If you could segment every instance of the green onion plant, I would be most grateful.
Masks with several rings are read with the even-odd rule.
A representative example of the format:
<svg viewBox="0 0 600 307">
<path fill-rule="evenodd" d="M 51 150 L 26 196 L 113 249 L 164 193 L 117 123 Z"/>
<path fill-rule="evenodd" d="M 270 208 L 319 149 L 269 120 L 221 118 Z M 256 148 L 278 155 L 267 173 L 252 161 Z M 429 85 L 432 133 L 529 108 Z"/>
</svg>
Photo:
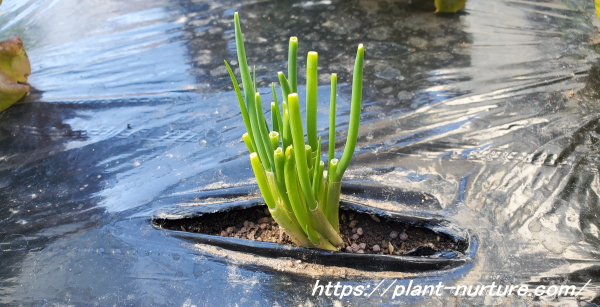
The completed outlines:
<svg viewBox="0 0 600 307">
<path fill-rule="evenodd" d="M 308 52 L 306 67 L 306 94 L 305 101 L 306 117 L 304 121 L 301 116 L 299 96 L 297 92 L 297 59 L 298 41 L 296 37 L 291 37 L 289 41 L 288 68 L 287 78 L 282 71 L 277 74 L 282 95 L 281 104 L 277 96 L 274 83 L 272 84 L 273 100 L 267 108 L 271 113 L 270 126 L 265 116 L 262 97 L 257 91 L 255 74 L 248 66 L 238 12 L 234 17 L 236 47 L 242 83 L 242 90 L 229 64 L 225 63 L 235 90 L 246 130 L 242 138 L 250 153 L 250 160 L 259 188 L 273 218 L 284 230 L 295 244 L 305 247 L 335 250 L 343 243 L 339 233 L 339 203 L 342 177 L 349 164 L 355 149 L 358 133 L 362 100 L 362 88 L 364 53 L 364 48 L 361 43 L 358 47 L 354 68 L 350 117 L 346 144 L 340 159 L 335 158 L 335 129 L 337 74 L 331 74 L 330 116 L 327 161 L 322 161 L 322 143 L 317 131 L 318 53 Z"/>
</svg>

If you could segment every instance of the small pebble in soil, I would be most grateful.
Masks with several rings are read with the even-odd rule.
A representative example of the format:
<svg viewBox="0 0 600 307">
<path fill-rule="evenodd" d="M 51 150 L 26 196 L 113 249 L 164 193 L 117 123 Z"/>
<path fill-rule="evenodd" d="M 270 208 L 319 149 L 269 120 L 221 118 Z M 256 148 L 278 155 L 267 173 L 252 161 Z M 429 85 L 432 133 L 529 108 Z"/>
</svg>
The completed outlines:
<svg viewBox="0 0 600 307">
<path fill-rule="evenodd" d="M 351 236 L 352 240 L 357 240 L 361 237 L 357 234 L 355 234 Z"/>
<path fill-rule="evenodd" d="M 357 227 L 356 234 L 358 234 L 360 236 L 364 235 L 362 234 L 364 233 L 362 228 L 360 226 L 358 229 Z"/>
<path fill-rule="evenodd" d="M 390 238 L 394 239 L 398 237 L 398 232 L 396 231 L 392 231 L 389 236 L 390 236 Z"/>
<path fill-rule="evenodd" d="M 361 243 L 358 245 L 361 250 L 367 249 L 366 248 L 366 243 Z"/>
<path fill-rule="evenodd" d="M 228 233 L 225 231 L 221 231 L 220 236 L 228 236 Z"/>
<path fill-rule="evenodd" d="M 227 227 L 226 230 L 227 234 L 230 234 L 234 232 L 235 230 L 235 228 L 233 227 Z"/>
<path fill-rule="evenodd" d="M 354 242 L 351 246 L 352 253 L 353 252 L 357 252 L 359 250 L 359 246 L 355 243 Z"/>
<path fill-rule="evenodd" d="M 352 247 L 351 246 L 347 246 L 345 249 L 346 252 L 348 253 L 352 253 Z"/>
<path fill-rule="evenodd" d="M 379 245 L 374 245 L 372 248 L 373 252 L 380 252 L 381 249 Z"/>
<path fill-rule="evenodd" d="M 399 235 L 400 239 L 401 240 L 403 240 L 404 241 L 408 239 L 408 236 L 404 231 Z"/>
<path fill-rule="evenodd" d="M 358 221 L 356 220 L 352 220 L 349 225 L 351 228 L 357 227 L 356 226 L 358 223 Z"/>
<path fill-rule="evenodd" d="M 364 250 L 358 250 L 357 253 L 359 253 L 364 254 Z"/>
</svg>

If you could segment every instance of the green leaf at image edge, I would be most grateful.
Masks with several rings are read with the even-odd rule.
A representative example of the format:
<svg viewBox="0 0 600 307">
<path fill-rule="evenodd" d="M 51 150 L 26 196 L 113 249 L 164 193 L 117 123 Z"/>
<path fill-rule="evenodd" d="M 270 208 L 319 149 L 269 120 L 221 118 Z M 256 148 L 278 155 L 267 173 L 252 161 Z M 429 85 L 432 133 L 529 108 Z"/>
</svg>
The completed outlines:
<svg viewBox="0 0 600 307">
<path fill-rule="evenodd" d="M 455 13 L 463 8 L 466 2 L 466 0 L 435 0 L 434 5 L 435 3 L 436 11 L 435 13 Z"/>
<path fill-rule="evenodd" d="M 19 36 L 15 36 L 0 42 L 0 111 L 5 110 L 24 96 L 28 92 L 30 87 L 22 83 L 27 83 L 27 78 L 31 72 L 30 62 L 24 49 L 23 44 Z"/>
</svg>

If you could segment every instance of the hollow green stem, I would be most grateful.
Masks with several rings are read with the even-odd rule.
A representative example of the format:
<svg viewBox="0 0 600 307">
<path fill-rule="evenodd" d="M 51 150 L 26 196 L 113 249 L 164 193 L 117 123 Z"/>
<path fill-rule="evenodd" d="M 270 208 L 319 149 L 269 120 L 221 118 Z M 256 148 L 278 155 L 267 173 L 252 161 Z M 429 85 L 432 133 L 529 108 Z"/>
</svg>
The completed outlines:
<svg viewBox="0 0 600 307">
<path fill-rule="evenodd" d="M 312 181 L 311 181 L 313 193 L 317 199 L 318 202 L 319 198 L 318 189 L 319 185 L 317 177 L 318 177 L 318 172 L 321 160 L 321 139 L 319 136 L 317 144 L 317 148 L 311 154 L 311 177 Z M 321 180 L 322 178 L 322 173 L 321 175 Z"/>
<path fill-rule="evenodd" d="M 319 204 L 319 207 L 323 213 L 327 216 L 327 196 L 328 198 L 327 191 L 327 185 L 326 180 L 322 180 L 319 189 L 319 193 L 317 196 Z M 323 172 L 323 177 L 325 177 L 325 175 Z"/>
<path fill-rule="evenodd" d="M 337 85 L 337 74 L 331 74 L 331 88 L 330 103 L 329 126 L 328 152 L 328 157 L 327 161 L 331 161 L 335 157 L 335 153 L 336 117 L 336 107 Z"/>
<path fill-rule="evenodd" d="M 271 130 L 278 132 L 279 134 L 280 128 L 278 124 L 277 117 L 278 109 L 275 103 L 276 102 L 271 102 L 270 106 L 271 114 L 271 120 L 273 129 Z"/>
<path fill-rule="evenodd" d="M 312 243 L 302 229 L 290 221 L 286 213 L 282 210 L 276 207 L 274 210 L 269 209 L 270 213 L 273 218 L 284 230 L 295 244 L 299 246 L 309 247 L 316 247 L 316 245 Z"/>
<path fill-rule="evenodd" d="M 237 80 L 230 66 L 227 61 L 224 61 L 234 88 L 238 101 L 239 106 L 242 116 L 244 124 L 249 136 L 250 142 L 253 148 L 257 147 L 256 146 L 252 137 L 252 129 L 247 109 Z"/>
<path fill-rule="evenodd" d="M 341 182 L 328 182 L 326 187 L 327 191 L 327 199 L 326 201 L 327 205 L 325 214 L 330 225 L 339 233 L 339 203 L 341 191 Z"/>
<path fill-rule="evenodd" d="M 317 108 L 318 86 L 318 73 L 317 69 L 318 63 L 318 54 L 314 51 L 309 52 L 307 57 L 306 80 L 306 122 L 308 141 L 308 143 L 315 151 L 317 147 Z"/>
<path fill-rule="evenodd" d="M 335 173 L 337 172 L 337 168 L 339 164 L 339 160 L 335 158 L 329 161 L 328 170 L 327 181 L 330 182 L 335 182 Z"/>
<path fill-rule="evenodd" d="M 249 69 L 247 62 L 245 49 L 243 39 L 243 35 L 241 31 L 241 27 L 237 11 L 234 15 L 235 33 L 236 48 L 238 57 L 238 61 L 242 78 L 243 87 L 244 91 L 244 95 L 249 105 L 252 100 L 253 104 L 254 94 L 254 88 Z"/>
<path fill-rule="evenodd" d="M 284 208 L 280 204 L 279 193 L 273 182 L 274 174 L 271 172 L 265 172 L 259 159 L 257 153 L 251 153 L 250 158 L 251 164 L 260 190 L 272 216 L 276 222 L 280 225 L 295 243 L 301 246 L 311 247 L 315 246 L 300 227 L 295 217 L 292 220 Z"/>
<path fill-rule="evenodd" d="M 264 127 L 264 117 L 258 115 L 257 112 L 262 114 L 262 108 L 257 109 L 255 101 L 255 94 L 254 85 L 247 62 L 240 22 L 238 13 L 234 13 L 235 39 L 239 65 L 243 88 L 251 130 L 247 130 L 254 141 L 253 146 L 257 153 L 259 158 L 265 169 L 269 170 L 271 165 L 269 157 L 272 150 L 267 151 L 267 146 L 270 142 L 266 142 L 267 133 L 263 133 L 262 131 Z"/>
<path fill-rule="evenodd" d="M 251 139 L 248 133 L 244 133 L 242 136 L 242 138 L 249 152 L 251 153 L 255 152 L 255 151 L 252 144 Z"/>
<path fill-rule="evenodd" d="M 275 89 L 275 83 L 273 82 L 272 81 L 271 86 L 273 98 L 273 103 L 274 101 L 277 105 L 279 104 L 278 101 L 277 95 Z"/>
<path fill-rule="evenodd" d="M 291 92 L 291 89 L 288 81 L 285 77 L 283 73 L 282 71 L 278 72 L 278 77 L 282 91 L 283 99 L 284 102 L 287 102 L 288 96 L 290 94 L 294 92 Z"/>
<path fill-rule="evenodd" d="M 254 102 L 254 106 L 251 110 L 252 112 L 251 117 L 251 121 L 255 134 L 254 138 L 257 145 L 256 147 L 260 160 L 266 170 L 270 171 L 273 163 L 272 158 L 272 154 L 273 150 L 272 145 L 268 136 L 268 130 L 264 122 L 265 122 L 264 115 L 262 111 L 262 106 L 259 93 L 255 93 Z"/>
<path fill-rule="evenodd" d="M 291 206 L 286 195 L 285 196 L 286 202 L 283 198 L 282 192 L 285 192 L 285 188 L 280 189 L 275 175 L 273 172 L 265 171 L 266 178 L 269 185 L 270 192 L 275 200 L 277 207 L 282 210 L 288 218 L 288 220 L 298 228 L 302 229 L 295 215 L 294 214 Z"/>
<path fill-rule="evenodd" d="M 338 249 L 338 248 L 329 242 L 326 238 L 320 237 L 319 236 L 320 242 L 320 244 L 316 247 L 323 249 L 333 251 L 337 251 Z"/>
<path fill-rule="evenodd" d="M 289 43 L 288 62 L 288 76 L 291 93 L 297 93 L 297 59 L 298 41 L 297 37 L 290 37 Z"/>
<path fill-rule="evenodd" d="M 279 132 L 281 136 L 282 134 L 283 136 L 283 125 L 282 118 L 277 97 L 275 90 L 274 83 L 272 83 L 272 87 L 273 97 L 274 99 L 271 105 L 272 120 L 273 130 Z"/>
<path fill-rule="evenodd" d="M 340 246 L 343 242 L 336 229 L 329 223 L 327 218 L 323 212 L 320 208 L 317 207 L 313 209 L 309 209 L 311 225 L 333 245 L 336 246 Z"/>
<path fill-rule="evenodd" d="M 256 66 L 253 66 L 253 84 L 254 90 L 256 93 L 257 89 L 256 74 Z"/>
<path fill-rule="evenodd" d="M 320 189 L 322 185 L 323 179 L 323 174 L 325 165 L 323 161 L 319 161 L 319 162 L 320 163 L 316 164 L 312 185 L 313 195 L 317 196 L 320 195 Z"/>
<path fill-rule="evenodd" d="M 286 188 L 285 179 L 285 154 L 280 146 L 274 152 L 274 157 L 276 173 L 276 178 L 278 190 L 287 212 L 291 216 L 295 216 L 290 202 L 288 193 Z"/>
<path fill-rule="evenodd" d="M 364 46 L 359 43 L 354 68 L 353 76 L 352 93 L 350 117 L 346 144 L 335 175 L 335 182 L 339 182 L 348 166 L 354 153 L 357 140 L 360 121 L 360 116 L 362 101 L 362 87 L 363 73 L 364 51 Z"/>
<path fill-rule="evenodd" d="M 297 165 L 298 177 L 308 208 L 311 210 L 315 209 L 317 205 L 315 198 L 312 192 L 309 175 L 309 168 L 305 151 L 303 150 L 296 150 L 294 154 L 296 165 Z M 294 148 L 303 149 L 305 147 L 302 123 L 298 98 L 298 93 L 293 93 L 288 96 L 288 104 L 291 133 Z"/>
<path fill-rule="evenodd" d="M 305 144 L 305 156 L 307 160 L 307 165 L 310 171 L 313 169 L 313 165 L 314 157 L 311 146 L 307 144 L 306 146 Z M 312 175 L 312 171 L 310 173 L 310 175 Z M 309 177 L 312 178 L 312 177 L 313 176 Z"/>
<path fill-rule="evenodd" d="M 261 123 L 260 118 L 257 114 L 256 106 L 253 102 L 249 109 L 249 113 L 252 129 L 252 138 L 254 141 L 254 148 L 257 153 L 260 160 L 263 164 L 266 169 L 270 169 L 270 164 L 269 159 L 267 155 L 268 152 L 266 148 L 265 137 L 261 130 L 266 130 Z"/>
<path fill-rule="evenodd" d="M 269 134 L 269 138 L 272 145 L 272 148 L 278 148 L 279 146 L 279 140 L 280 136 L 278 132 L 276 131 L 271 131 Z"/>
<path fill-rule="evenodd" d="M 264 169 L 258 157 L 257 153 L 251 153 L 250 156 L 251 165 L 257 181 L 260 190 L 264 200 L 270 210 L 274 210 L 277 205 L 272 193 L 271 193 Z"/>
<path fill-rule="evenodd" d="M 280 185 L 280 191 L 286 192 L 285 185 L 285 172 L 284 168 L 285 162 L 285 153 L 284 153 L 282 148 L 278 147 L 274 152 L 274 159 L 278 185 Z M 285 193 L 280 193 L 283 194 L 287 194 Z"/>
<path fill-rule="evenodd" d="M 325 188 L 324 207 L 324 211 L 330 224 L 339 232 L 339 198 L 341 190 L 341 186 L 340 182 L 334 180 L 335 175 L 337 171 L 339 160 L 334 158 L 329 161 L 328 170 L 327 180 L 327 184 Z"/>
<path fill-rule="evenodd" d="M 289 121 L 289 115 L 287 107 L 287 105 L 284 101 L 282 104 L 283 108 L 283 127 L 282 142 L 283 148 L 288 148 L 286 147 L 292 144 L 290 128 Z"/>
</svg>

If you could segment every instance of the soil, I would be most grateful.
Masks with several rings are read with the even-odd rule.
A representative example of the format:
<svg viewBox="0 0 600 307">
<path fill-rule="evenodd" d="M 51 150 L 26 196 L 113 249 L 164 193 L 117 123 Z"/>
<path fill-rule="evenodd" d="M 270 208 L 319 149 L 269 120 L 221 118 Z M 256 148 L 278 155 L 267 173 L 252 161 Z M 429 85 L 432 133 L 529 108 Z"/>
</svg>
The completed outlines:
<svg viewBox="0 0 600 307">
<path fill-rule="evenodd" d="M 432 255 L 437 252 L 456 251 L 457 245 L 448 235 L 436 233 L 429 229 L 387 220 L 383 218 L 361 213 L 340 209 L 340 234 L 344 242 L 339 250 L 351 253 L 384 254 L 421 256 Z M 183 231 L 277 243 L 288 244 L 293 244 L 289 238 L 271 217 L 266 206 L 238 210 L 207 214 L 199 217 L 174 220 L 163 220 L 157 221 L 162 228 Z"/>
</svg>

